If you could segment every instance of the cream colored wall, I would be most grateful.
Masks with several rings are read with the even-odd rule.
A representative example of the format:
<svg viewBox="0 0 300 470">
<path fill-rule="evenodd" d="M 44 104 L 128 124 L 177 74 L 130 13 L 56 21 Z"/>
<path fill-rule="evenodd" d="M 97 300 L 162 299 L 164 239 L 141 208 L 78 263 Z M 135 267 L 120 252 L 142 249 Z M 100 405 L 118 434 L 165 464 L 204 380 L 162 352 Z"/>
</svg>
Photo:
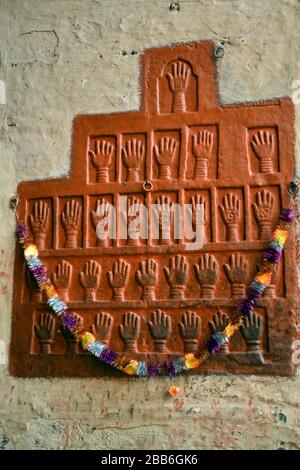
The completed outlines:
<svg viewBox="0 0 300 470">
<path fill-rule="evenodd" d="M 226 103 L 293 94 L 292 82 L 300 79 L 300 3 L 296 0 L 180 0 L 180 11 L 170 10 L 170 0 L 0 0 L 0 79 L 6 82 L 6 104 L 0 104 L 0 216 L 0 340 L 8 346 L 10 339 L 12 272 L 14 253 L 14 221 L 7 202 L 21 180 L 66 175 L 69 169 L 72 117 L 78 113 L 104 113 L 139 109 L 139 54 L 146 48 L 190 40 L 211 39 L 225 42 L 225 57 L 218 62 L 221 98 Z M 6 364 L 0 364 L 0 448 L 35 449 L 110 449 L 114 448 L 167 449 L 254 449 L 300 448 L 299 376 L 293 379 L 234 376 L 182 377 L 175 381 L 184 391 L 183 396 L 176 399 L 166 398 L 169 379 L 156 380 L 112 379 L 71 380 L 19 379 L 8 376 Z M 296 108 L 297 124 L 297 154 L 300 155 L 300 104 Z M 0 362 L 7 362 L 7 353 L 0 355 Z"/>
</svg>

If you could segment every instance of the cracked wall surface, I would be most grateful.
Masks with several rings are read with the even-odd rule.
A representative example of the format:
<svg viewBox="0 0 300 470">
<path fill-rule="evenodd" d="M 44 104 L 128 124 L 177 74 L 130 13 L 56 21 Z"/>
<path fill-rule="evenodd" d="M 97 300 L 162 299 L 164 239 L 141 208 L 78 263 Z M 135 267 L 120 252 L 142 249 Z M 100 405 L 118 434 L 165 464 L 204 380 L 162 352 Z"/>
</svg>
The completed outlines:
<svg viewBox="0 0 300 470">
<path fill-rule="evenodd" d="M 180 397 L 170 398 L 165 395 L 171 380 L 99 379 L 19 379 L 8 376 L 7 355 L 9 345 L 14 251 L 14 220 L 8 202 L 19 181 L 67 175 L 69 170 L 72 120 L 77 113 L 104 113 L 136 110 L 139 106 L 139 55 L 144 49 L 183 41 L 209 39 L 224 42 L 225 56 L 218 61 L 221 99 L 224 103 L 249 101 L 282 96 L 292 96 L 296 79 L 300 81 L 300 2 L 296 0 L 181 0 L 176 8 L 170 6 L 172 2 L 160 0 L 85 0 L 0 0 L 0 78 L 6 85 L 6 104 L 0 104 L 0 217 L 0 449 L 153 449 L 300 449 L 300 427 L 299 400 L 300 371 L 295 378 L 266 378 L 230 376 L 180 377 L 175 382 L 184 391 Z M 300 172 L 300 105 L 296 105 L 296 149 L 298 168 Z"/>
</svg>

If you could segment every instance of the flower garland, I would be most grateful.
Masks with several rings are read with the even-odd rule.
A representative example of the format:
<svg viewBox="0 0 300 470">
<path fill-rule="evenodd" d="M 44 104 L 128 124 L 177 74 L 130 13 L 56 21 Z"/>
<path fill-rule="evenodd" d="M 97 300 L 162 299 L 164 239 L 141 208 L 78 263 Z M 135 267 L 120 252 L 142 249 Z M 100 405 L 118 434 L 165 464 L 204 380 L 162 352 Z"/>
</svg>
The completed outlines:
<svg viewBox="0 0 300 470">
<path fill-rule="evenodd" d="M 272 235 L 272 239 L 263 256 L 260 268 L 248 290 L 247 297 L 238 304 L 236 312 L 231 319 L 229 323 L 222 332 L 216 332 L 211 335 L 197 354 L 188 353 L 179 358 L 161 363 L 147 363 L 143 361 L 138 361 L 124 355 L 120 355 L 97 340 L 92 333 L 85 330 L 73 313 L 69 312 L 66 304 L 60 299 L 56 290 L 47 274 L 47 270 L 38 256 L 38 249 L 30 240 L 24 223 L 19 223 L 16 232 L 17 237 L 24 250 L 24 256 L 28 267 L 41 291 L 45 293 L 49 307 L 61 320 L 64 326 L 73 334 L 77 341 L 81 343 L 83 349 L 88 351 L 98 358 L 102 362 L 117 369 L 130 376 L 147 377 L 166 375 L 172 377 L 184 371 L 197 368 L 211 355 L 219 351 L 223 344 L 228 343 L 229 339 L 242 325 L 245 317 L 249 316 L 253 310 L 257 301 L 262 295 L 266 287 L 270 285 L 274 268 L 280 261 L 284 245 L 288 237 L 288 227 L 296 215 L 296 209 L 283 209 L 278 223 Z"/>
</svg>

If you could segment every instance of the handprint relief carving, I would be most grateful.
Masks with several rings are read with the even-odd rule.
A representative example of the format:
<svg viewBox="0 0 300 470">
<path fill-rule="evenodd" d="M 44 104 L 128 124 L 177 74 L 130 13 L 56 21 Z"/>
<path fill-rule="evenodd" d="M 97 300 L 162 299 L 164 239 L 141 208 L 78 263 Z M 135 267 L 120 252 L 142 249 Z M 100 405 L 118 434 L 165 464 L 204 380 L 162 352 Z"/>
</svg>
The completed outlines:
<svg viewBox="0 0 300 470">
<path fill-rule="evenodd" d="M 76 339 L 69 329 L 63 324 L 60 326 L 60 330 L 66 342 L 67 347 L 67 351 L 65 351 L 69 354 L 78 354 L 78 343 Z M 72 313 L 72 314 L 75 320 L 76 318 L 76 323 L 78 327 L 82 327 L 83 323 L 83 318 L 79 315 L 75 313 Z"/>
<path fill-rule="evenodd" d="M 158 143 L 153 147 L 154 154 L 156 159 L 159 166 L 159 179 L 166 180 L 171 179 L 172 175 L 172 169 L 174 165 L 177 150 L 178 146 L 178 143 L 174 138 L 165 137 L 160 139 Z"/>
<path fill-rule="evenodd" d="M 105 183 L 109 182 L 109 169 L 111 165 L 114 151 L 114 145 L 107 141 L 101 139 L 97 139 L 95 144 L 96 150 L 94 151 L 90 149 L 88 153 L 91 159 L 92 163 L 96 170 L 96 182 Z"/>
<path fill-rule="evenodd" d="M 91 326 L 91 331 L 98 341 L 107 346 L 109 342 L 112 330 L 113 322 L 113 318 L 109 313 L 101 312 L 96 315 L 94 323 Z"/>
<path fill-rule="evenodd" d="M 96 261 L 90 260 L 84 265 L 84 270 L 79 273 L 79 280 L 82 287 L 84 291 L 84 302 L 96 302 L 96 292 L 98 288 L 100 283 L 101 267 Z"/>
<path fill-rule="evenodd" d="M 71 283 L 72 269 L 72 265 L 63 259 L 56 267 L 56 271 L 52 275 L 52 281 L 62 301 L 69 302 L 69 291 Z"/>
<path fill-rule="evenodd" d="M 34 324 L 34 330 L 39 342 L 39 352 L 42 354 L 51 354 L 51 345 L 53 341 L 55 333 L 55 320 L 50 313 L 41 313 L 39 317 L 38 322 Z"/>
<path fill-rule="evenodd" d="M 202 227 L 207 224 L 207 211 L 208 213 L 207 206 L 207 202 L 206 198 L 198 194 L 193 196 L 190 199 L 190 203 L 192 207 L 192 225 L 193 231 L 194 233 Z M 202 206 L 202 210 L 200 212 L 200 206 Z M 205 231 L 204 233 L 204 238 L 205 236 Z M 205 242 L 205 237 L 204 239 L 204 244 Z"/>
<path fill-rule="evenodd" d="M 64 211 L 61 215 L 62 223 L 65 233 L 65 240 L 64 247 L 69 248 L 77 248 L 77 243 L 78 231 L 81 218 L 82 208 L 80 204 L 76 200 L 71 200 L 66 203 Z"/>
<path fill-rule="evenodd" d="M 240 298 L 245 296 L 245 288 L 247 281 L 248 274 L 249 264 L 245 256 L 238 253 L 230 255 L 229 260 L 229 264 L 225 264 L 224 268 L 228 278 L 231 284 L 231 296 L 234 298 Z"/>
<path fill-rule="evenodd" d="M 158 310 L 152 313 L 151 319 L 148 323 L 148 327 L 151 335 L 153 339 L 154 347 L 155 352 L 164 353 L 168 352 L 166 344 L 170 337 L 171 329 L 171 318 L 164 312 L 158 309 Z"/>
<path fill-rule="evenodd" d="M 250 312 L 249 316 L 245 316 L 243 325 L 241 327 L 241 332 L 244 339 L 245 339 L 247 352 L 251 352 L 260 353 L 260 344 L 262 335 L 263 319 L 262 317 L 254 312 Z"/>
<path fill-rule="evenodd" d="M 176 255 L 175 257 L 170 258 L 169 262 L 169 266 L 163 268 L 168 283 L 170 288 L 170 299 L 184 299 L 184 289 L 185 289 L 188 277 L 188 268 L 185 256 Z"/>
<path fill-rule="evenodd" d="M 186 95 L 189 83 L 191 71 L 189 66 L 185 62 L 177 61 L 172 64 L 172 71 L 166 75 L 168 79 L 170 88 L 173 94 L 173 98 L 172 111 L 176 113 L 177 112 L 186 112 Z"/>
<path fill-rule="evenodd" d="M 140 328 L 140 317 L 136 313 L 129 312 L 123 315 L 123 323 L 119 327 L 119 333 L 121 337 L 125 344 L 125 351 L 129 353 L 134 353 L 138 352 L 137 346 L 137 342 L 139 334 Z"/>
<path fill-rule="evenodd" d="M 256 201 L 253 205 L 254 214 L 259 228 L 259 240 L 270 240 L 272 232 L 271 226 L 274 207 L 274 196 L 270 192 L 266 190 L 261 191 L 256 193 L 255 199 Z"/>
<path fill-rule="evenodd" d="M 29 216 L 30 221 L 31 229 L 33 233 L 35 243 L 40 250 L 44 249 L 45 247 L 46 234 L 49 224 L 49 216 L 50 210 L 48 204 L 41 200 L 34 203 L 33 209 L 33 213 Z"/>
<path fill-rule="evenodd" d="M 201 289 L 201 298 L 215 298 L 215 286 L 219 271 L 219 265 L 216 259 L 213 255 L 205 254 L 200 256 L 199 263 L 194 265 L 194 269 L 197 281 L 200 285 Z"/>
<path fill-rule="evenodd" d="M 180 333 L 184 343 L 184 352 L 188 353 L 189 352 L 196 352 L 198 347 L 198 340 L 200 333 L 200 318 L 195 312 L 187 311 L 182 316 L 182 321 L 178 325 Z"/>
<path fill-rule="evenodd" d="M 148 259 L 139 263 L 139 268 L 136 273 L 136 280 L 138 284 L 142 287 L 142 294 L 141 299 L 145 301 L 150 301 L 155 300 L 155 287 L 157 279 L 157 262 L 152 259 Z"/>
<path fill-rule="evenodd" d="M 239 241 L 239 230 L 240 212 L 241 202 L 239 197 L 232 193 L 230 193 L 223 197 L 222 201 L 222 205 L 219 206 L 226 229 L 226 241 L 231 242 L 235 242 Z"/>
<path fill-rule="evenodd" d="M 216 314 L 214 314 L 212 319 L 209 323 L 209 328 L 212 334 L 220 332 L 223 332 L 229 322 L 229 317 L 224 313 L 220 310 L 218 310 Z M 226 354 L 229 352 L 228 343 L 224 343 L 219 351 L 220 354 Z"/>
<path fill-rule="evenodd" d="M 108 220 L 110 212 L 110 203 L 104 198 L 102 198 L 96 201 L 96 210 L 91 212 L 91 217 L 93 226 L 96 232 L 97 237 L 96 246 L 101 246 L 105 247 L 109 245 Z"/>
<path fill-rule="evenodd" d="M 123 160 L 127 170 L 127 176 L 126 181 L 130 182 L 134 181 L 138 181 L 141 179 L 140 174 L 141 166 L 144 160 L 145 154 L 145 146 L 142 141 L 134 138 L 126 142 L 126 145 L 122 149 L 122 154 Z"/>
<path fill-rule="evenodd" d="M 169 196 L 162 195 L 157 198 L 155 202 L 156 202 L 157 208 L 154 213 L 158 222 L 159 228 L 158 226 L 159 232 L 159 244 L 164 245 L 168 245 L 172 244 L 171 236 L 171 232 L 173 224 L 173 204 Z"/>
<path fill-rule="evenodd" d="M 259 171 L 262 173 L 273 173 L 273 165 L 275 153 L 275 140 L 274 135 L 272 132 L 260 130 L 253 135 L 251 142 L 253 150 L 255 154 L 259 161 Z"/>
<path fill-rule="evenodd" d="M 124 293 L 125 287 L 128 281 L 130 268 L 129 264 L 122 260 L 119 260 L 114 262 L 112 271 L 107 273 L 108 282 L 112 290 L 112 300 L 117 301 L 124 301 Z"/>
<path fill-rule="evenodd" d="M 193 135 L 192 140 L 192 151 L 195 159 L 195 163 L 194 178 L 208 179 L 208 162 L 211 157 L 212 153 L 214 138 L 214 134 L 207 130 L 203 130 Z"/>
<path fill-rule="evenodd" d="M 129 196 L 127 201 L 128 203 L 128 212 L 127 216 L 128 220 L 128 233 L 127 244 L 132 246 L 136 246 L 140 245 L 140 241 L 141 229 L 139 222 L 137 219 L 142 215 L 141 210 L 141 202 L 134 196 Z"/>
</svg>

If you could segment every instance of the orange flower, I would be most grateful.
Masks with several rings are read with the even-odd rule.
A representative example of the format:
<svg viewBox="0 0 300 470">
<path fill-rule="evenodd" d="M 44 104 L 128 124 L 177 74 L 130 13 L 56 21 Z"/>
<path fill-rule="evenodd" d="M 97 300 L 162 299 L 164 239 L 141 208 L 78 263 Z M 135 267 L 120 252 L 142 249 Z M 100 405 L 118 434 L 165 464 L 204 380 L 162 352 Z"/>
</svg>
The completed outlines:
<svg viewBox="0 0 300 470">
<path fill-rule="evenodd" d="M 174 385 L 170 386 L 170 387 L 168 391 L 169 395 L 173 397 L 177 396 L 181 391 L 182 390 L 178 387 Z"/>
</svg>

